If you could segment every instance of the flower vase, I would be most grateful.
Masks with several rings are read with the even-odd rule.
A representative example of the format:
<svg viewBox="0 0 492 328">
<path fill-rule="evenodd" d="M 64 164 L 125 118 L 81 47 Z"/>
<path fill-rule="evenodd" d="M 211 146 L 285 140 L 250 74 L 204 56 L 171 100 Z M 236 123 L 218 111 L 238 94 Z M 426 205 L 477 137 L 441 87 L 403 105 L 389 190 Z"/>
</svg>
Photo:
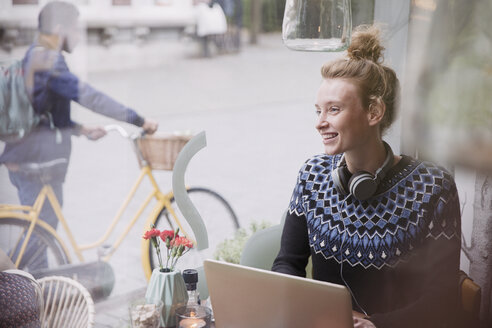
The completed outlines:
<svg viewBox="0 0 492 328">
<path fill-rule="evenodd" d="M 161 299 L 163 304 L 161 314 L 161 327 L 173 327 L 176 325 L 175 310 L 180 307 L 186 305 L 188 300 L 188 295 L 185 283 L 180 272 L 178 271 L 162 272 L 157 268 L 153 270 L 145 296 L 148 301 L 150 300 Z"/>
</svg>

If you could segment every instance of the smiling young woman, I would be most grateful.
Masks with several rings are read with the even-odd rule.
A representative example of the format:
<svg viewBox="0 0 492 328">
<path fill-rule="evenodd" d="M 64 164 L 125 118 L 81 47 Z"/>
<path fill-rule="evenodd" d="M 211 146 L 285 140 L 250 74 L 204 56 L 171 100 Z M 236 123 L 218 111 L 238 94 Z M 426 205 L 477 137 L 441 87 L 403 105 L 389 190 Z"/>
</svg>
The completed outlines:
<svg viewBox="0 0 492 328">
<path fill-rule="evenodd" d="M 347 56 L 325 64 L 321 70 L 323 80 L 317 93 L 315 106 L 318 117 L 316 127 L 321 136 L 325 154 L 313 156 L 301 167 L 291 200 L 283 232 L 280 251 L 273 265 L 274 271 L 303 276 L 308 259 L 312 256 L 313 278 L 347 286 L 352 295 L 354 311 L 363 312 L 362 318 L 354 316 L 354 327 L 422 327 L 458 327 L 458 280 L 461 226 L 459 200 L 454 180 L 448 172 L 434 164 L 417 160 L 405 155 L 395 156 L 382 137 L 396 117 L 400 88 L 395 72 L 383 63 L 379 29 L 373 26 L 356 28 Z"/>
</svg>

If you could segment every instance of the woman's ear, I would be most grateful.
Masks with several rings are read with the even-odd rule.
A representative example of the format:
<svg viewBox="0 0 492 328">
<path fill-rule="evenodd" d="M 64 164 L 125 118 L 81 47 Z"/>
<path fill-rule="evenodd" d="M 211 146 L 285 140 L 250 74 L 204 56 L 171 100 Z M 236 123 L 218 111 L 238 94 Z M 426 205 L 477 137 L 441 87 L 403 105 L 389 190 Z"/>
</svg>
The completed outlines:
<svg viewBox="0 0 492 328">
<path fill-rule="evenodd" d="M 385 113 L 386 107 L 384 103 L 380 97 L 375 98 L 377 99 L 372 100 L 370 106 L 369 104 L 368 117 L 369 125 L 372 126 L 376 125 L 376 124 L 380 123 L 383 118 Z"/>
</svg>

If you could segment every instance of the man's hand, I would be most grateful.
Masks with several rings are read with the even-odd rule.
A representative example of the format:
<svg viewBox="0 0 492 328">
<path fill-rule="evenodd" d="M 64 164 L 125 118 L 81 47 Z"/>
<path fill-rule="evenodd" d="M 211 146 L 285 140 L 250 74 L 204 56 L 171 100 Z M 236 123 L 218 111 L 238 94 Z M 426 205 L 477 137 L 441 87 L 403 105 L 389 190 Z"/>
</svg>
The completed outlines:
<svg viewBox="0 0 492 328">
<path fill-rule="evenodd" d="M 143 124 L 142 127 L 145 132 L 149 134 L 152 134 L 156 131 L 158 127 L 158 123 L 154 121 L 145 119 Z"/>
<path fill-rule="evenodd" d="M 90 140 L 97 140 L 105 136 L 107 133 L 104 128 L 100 127 L 92 127 L 82 126 L 81 130 L 80 128 L 80 133 L 85 136 Z"/>
</svg>

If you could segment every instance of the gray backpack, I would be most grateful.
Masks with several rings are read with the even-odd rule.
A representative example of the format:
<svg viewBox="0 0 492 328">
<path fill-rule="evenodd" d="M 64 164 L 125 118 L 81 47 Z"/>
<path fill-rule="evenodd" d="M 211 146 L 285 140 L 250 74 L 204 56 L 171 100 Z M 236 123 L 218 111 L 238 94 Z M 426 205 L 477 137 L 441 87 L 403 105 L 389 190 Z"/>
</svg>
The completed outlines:
<svg viewBox="0 0 492 328">
<path fill-rule="evenodd" d="M 19 140 L 30 132 L 40 122 L 40 117 L 35 112 L 32 106 L 26 91 L 21 61 L 15 61 L 8 66 L 4 66 L 0 67 L 0 141 L 9 142 Z"/>
</svg>

